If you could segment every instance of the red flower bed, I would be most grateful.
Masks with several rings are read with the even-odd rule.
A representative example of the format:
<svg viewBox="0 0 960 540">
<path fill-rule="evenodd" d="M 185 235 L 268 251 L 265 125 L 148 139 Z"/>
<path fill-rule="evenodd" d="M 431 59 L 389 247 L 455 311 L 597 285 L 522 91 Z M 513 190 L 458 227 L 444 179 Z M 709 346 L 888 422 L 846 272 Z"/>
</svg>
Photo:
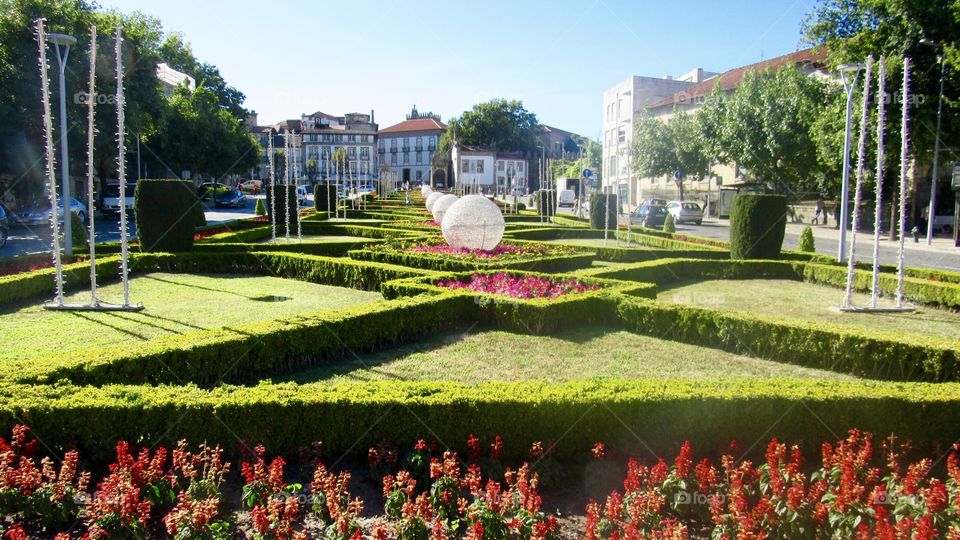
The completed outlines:
<svg viewBox="0 0 960 540">
<path fill-rule="evenodd" d="M 14 275 L 20 273 L 55 267 L 51 254 L 48 253 L 26 258 L 16 262 L 12 262 L 0 265 L 0 276 Z M 89 258 L 80 256 L 65 257 L 62 258 L 62 264 L 69 264 L 82 262 L 86 262 Z"/>
<path fill-rule="evenodd" d="M 433 220 L 429 220 L 422 222 L 422 224 L 420 225 L 431 227 L 435 227 L 439 228 L 440 224 Z"/>
<path fill-rule="evenodd" d="M 454 289 L 465 289 L 473 291 L 509 296 L 515 298 L 547 298 L 551 299 L 567 294 L 598 290 L 602 287 L 595 285 L 587 285 L 576 279 L 572 278 L 557 280 L 528 275 L 514 276 L 504 272 L 492 274 L 473 274 L 469 281 L 440 281 L 437 286 Z"/>
<path fill-rule="evenodd" d="M 288 483 L 284 458 L 269 459 L 262 445 L 249 452 L 240 464 L 240 480 L 233 480 L 220 447 L 203 445 L 193 451 L 182 440 L 171 453 L 164 448 L 135 450 L 126 441 L 117 443 L 115 460 L 91 493 L 88 489 L 90 474 L 79 469 L 79 453 L 70 450 L 57 465 L 49 456 L 38 459 L 36 442 L 27 439 L 28 427 L 15 425 L 11 439 L 0 439 L 0 534 L 5 540 L 50 537 L 60 540 L 122 537 L 223 538 L 302 539 L 319 537 L 342 540 L 365 538 L 427 540 L 451 538 L 544 540 L 560 538 L 560 526 L 580 528 L 543 510 L 541 481 L 568 493 L 582 491 L 592 479 L 623 471 L 610 457 L 611 451 L 599 442 L 590 450 L 594 457 L 583 472 L 585 487 L 573 484 L 551 452 L 555 444 L 532 443 L 528 461 L 515 468 L 503 464 L 504 445 L 499 435 L 486 447 L 471 434 L 464 457 L 422 440 L 404 453 L 384 442 L 368 451 L 369 481 L 383 494 L 383 507 L 375 509 L 376 521 L 360 519 L 366 504 L 350 492 L 351 472 L 333 472 L 322 462 L 319 442 L 301 452 L 301 460 L 314 471 L 307 484 Z M 910 447 L 891 438 L 876 442 L 870 434 L 853 430 L 843 441 L 822 444 L 820 462 L 806 466 L 799 448 L 771 439 L 761 464 L 742 459 L 734 446 L 716 462 L 695 458 L 691 445 L 685 442 L 672 462 L 660 459 L 650 466 L 629 458 L 621 490 L 612 491 L 605 501 L 589 501 L 583 530 L 564 530 L 564 535 L 593 540 L 659 538 L 761 539 L 765 538 L 960 539 L 960 455 L 956 449 L 945 457 L 945 476 L 938 477 L 929 458 L 908 464 L 904 458 Z M 229 508 L 224 492 L 232 480 L 242 489 L 240 508 Z"/>
</svg>

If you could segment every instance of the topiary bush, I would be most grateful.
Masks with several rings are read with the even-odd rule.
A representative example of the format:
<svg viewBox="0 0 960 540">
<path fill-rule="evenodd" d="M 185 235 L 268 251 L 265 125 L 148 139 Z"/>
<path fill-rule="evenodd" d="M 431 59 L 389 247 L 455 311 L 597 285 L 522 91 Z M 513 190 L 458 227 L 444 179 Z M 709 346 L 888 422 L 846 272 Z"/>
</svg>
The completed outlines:
<svg viewBox="0 0 960 540">
<path fill-rule="evenodd" d="M 134 202 L 134 211 L 141 252 L 179 252 L 190 251 L 193 244 L 195 227 L 202 224 L 201 219 L 205 222 L 202 205 L 197 197 L 195 189 L 191 182 L 178 180 L 142 180 L 137 183 Z"/>
<path fill-rule="evenodd" d="M 258 198 L 255 208 L 255 215 L 259 216 L 263 216 L 267 214 L 266 207 L 263 198 Z"/>
<path fill-rule="evenodd" d="M 730 239 L 731 259 L 775 259 L 779 258 L 785 232 L 787 209 L 786 197 L 781 195 L 755 194 L 738 194 L 734 199 L 730 216 Z"/>
<path fill-rule="evenodd" d="M 337 192 L 337 188 L 336 184 L 330 183 L 319 183 L 314 186 L 314 199 L 316 212 L 332 212 L 336 210 Z"/>
<path fill-rule="evenodd" d="M 799 242 L 798 251 L 805 252 L 815 252 L 815 241 L 812 229 L 810 226 L 806 226 L 802 232 Z"/>
<path fill-rule="evenodd" d="M 556 193 L 549 190 L 539 190 L 534 193 L 533 201 L 536 206 L 540 216 L 551 216 L 555 215 L 556 209 Z"/>
<path fill-rule="evenodd" d="M 592 228 L 599 229 L 617 229 L 617 212 L 618 208 L 617 201 L 617 196 L 614 194 L 593 194 L 590 199 L 590 224 Z M 608 222 L 606 226 L 604 224 L 604 216 L 606 216 Z M 609 214 L 607 210 L 609 207 Z"/>
<path fill-rule="evenodd" d="M 76 213 L 70 211 L 72 245 L 74 249 L 83 248 L 88 247 L 88 238 L 87 229 L 85 224 Z"/>
<path fill-rule="evenodd" d="M 668 213 L 665 219 L 662 230 L 667 233 L 676 233 L 675 220 L 672 214 Z"/>
<path fill-rule="evenodd" d="M 291 230 L 295 229 L 299 207 L 296 195 L 296 185 L 289 185 L 281 184 L 276 186 L 271 185 L 266 188 L 267 201 L 266 204 L 267 215 L 274 207 L 277 214 L 276 216 L 277 234 L 286 234 L 286 230 L 284 221 L 289 214 L 289 223 L 291 226 Z M 272 198 L 275 190 L 277 198 L 275 208 L 272 204 Z M 284 203 L 288 204 L 289 212 L 284 209 Z"/>
</svg>

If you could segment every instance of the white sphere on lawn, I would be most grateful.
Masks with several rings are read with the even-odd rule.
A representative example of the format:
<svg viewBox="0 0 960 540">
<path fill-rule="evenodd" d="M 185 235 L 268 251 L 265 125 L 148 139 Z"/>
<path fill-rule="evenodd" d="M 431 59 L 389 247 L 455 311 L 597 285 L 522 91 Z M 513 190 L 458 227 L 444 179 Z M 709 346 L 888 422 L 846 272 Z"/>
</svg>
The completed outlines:
<svg viewBox="0 0 960 540">
<path fill-rule="evenodd" d="M 446 194 L 439 192 L 432 192 L 427 198 L 425 204 L 427 210 L 432 212 L 433 207 L 436 202 Z"/>
<path fill-rule="evenodd" d="M 452 194 L 447 194 L 437 200 L 433 207 L 432 212 L 435 223 L 442 223 L 445 214 L 451 205 L 460 198 Z"/>
<path fill-rule="evenodd" d="M 502 213 L 495 203 L 481 195 L 467 195 L 454 202 L 444 213 L 441 228 L 444 238 L 451 247 L 459 249 L 469 249 L 492 250 L 498 246 L 503 236 L 505 228 L 505 221 Z"/>
<path fill-rule="evenodd" d="M 425 184 L 421 186 L 421 194 L 424 198 L 425 197 L 429 196 L 433 191 L 433 190 L 430 185 L 426 184 Z"/>
</svg>

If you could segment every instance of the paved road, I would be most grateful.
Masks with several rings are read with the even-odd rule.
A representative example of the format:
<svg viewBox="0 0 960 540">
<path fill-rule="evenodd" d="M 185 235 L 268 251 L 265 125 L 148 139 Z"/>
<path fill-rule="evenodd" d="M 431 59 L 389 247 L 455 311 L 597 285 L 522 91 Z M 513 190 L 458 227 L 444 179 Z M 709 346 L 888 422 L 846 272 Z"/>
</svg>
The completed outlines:
<svg viewBox="0 0 960 540">
<path fill-rule="evenodd" d="M 0 257 L 5 257 L 32 253 L 47 252 L 51 251 L 51 239 L 49 227 L 32 228 L 20 227 L 13 227 L 6 245 L 0 249 Z M 250 201 L 246 208 L 234 209 L 212 209 L 205 211 L 206 222 L 210 225 L 232 220 L 246 218 L 254 216 L 255 201 Z M 120 241 L 119 225 L 119 220 L 114 218 L 109 219 L 96 219 L 95 224 L 96 242 Z M 131 214 L 128 222 L 130 237 L 136 238 L 136 224 Z"/>
</svg>

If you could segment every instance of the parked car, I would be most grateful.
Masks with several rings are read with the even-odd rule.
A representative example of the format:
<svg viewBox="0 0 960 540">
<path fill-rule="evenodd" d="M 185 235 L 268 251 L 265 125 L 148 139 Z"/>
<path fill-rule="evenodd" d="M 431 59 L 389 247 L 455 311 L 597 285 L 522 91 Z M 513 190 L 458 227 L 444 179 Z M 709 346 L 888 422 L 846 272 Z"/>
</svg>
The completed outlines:
<svg viewBox="0 0 960 540">
<path fill-rule="evenodd" d="M 235 189 L 230 191 L 220 193 L 214 197 L 214 208 L 226 207 L 235 208 L 242 208 L 247 206 L 247 199 L 245 194 L 239 189 Z"/>
<path fill-rule="evenodd" d="M 47 206 L 38 206 L 17 212 L 16 216 L 17 224 L 28 227 L 45 226 L 50 224 L 51 207 Z M 70 198 L 70 209 L 73 213 L 77 214 L 81 221 L 86 222 L 87 216 L 87 209 L 85 205 L 75 198 Z M 64 220 L 63 200 L 61 196 L 57 198 L 58 207 L 58 221 L 62 224 Z"/>
<path fill-rule="evenodd" d="M 573 207 L 575 203 L 576 199 L 576 191 L 567 189 L 565 190 L 561 190 L 557 193 L 557 197 L 558 207 L 562 207 L 566 206 Z"/>
<path fill-rule="evenodd" d="M 697 225 L 701 224 L 703 220 L 703 211 L 697 203 L 686 201 L 671 201 L 666 206 L 669 213 L 673 215 L 675 223 L 693 223 Z"/>
<path fill-rule="evenodd" d="M 631 225 L 638 225 L 649 228 L 662 228 L 668 212 L 665 206 L 648 204 L 644 204 L 637 208 L 630 216 Z"/>
<path fill-rule="evenodd" d="M 257 194 L 261 192 L 263 188 L 263 183 L 259 180 L 248 180 L 241 183 L 239 187 L 244 193 L 248 193 Z"/>
<path fill-rule="evenodd" d="M 6 243 L 9 233 L 9 227 L 10 225 L 8 216 L 4 207 L 0 204 L 0 248 L 4 247 Z"/>
<path fill-rule="evenodd" d="M 209 204 L 214 204 L 215 198 L 222 194 L 235 190 L 236 189 L 225 184 L 217 182 L 204 182 L 197 187 L 197 195 L 201 202 Z"/>
<path fill-rule="evenodd" d="M 306 203 L 308 197 L 313 195 L 314 185 L 301 185 L 297 187 L 296 192 L 296 196 L 299 204 L 302 205 Z"/>
<path fill-rule="evenodd" d="M 648 204 L 652 206 L 667 206 L 667 201 L 664 199 L 657 198 L 653 198 L 648 201 L 644 201 L 641 205 L 642 207 L 642 204 Z"/>
<path fill-rule="evenodd" d="M 373 185 L 369 184 L 364 184 L 357 187 L 356 193 L 360 195 L 371 193 L 376 194 L 376 189 Z"/>
<path fill-rule="evenodd" d="M 108 182 L 104 196 L 101 210 L 105 216 L 118 218 L 121 210 L 120 195 L 120 186 L 118 182 Z M 133 208 L 136 185 L 134 181 L 125 185 L 125 195 L 122 207 L 126 212 L 130 212 Z"/>
</svg>

